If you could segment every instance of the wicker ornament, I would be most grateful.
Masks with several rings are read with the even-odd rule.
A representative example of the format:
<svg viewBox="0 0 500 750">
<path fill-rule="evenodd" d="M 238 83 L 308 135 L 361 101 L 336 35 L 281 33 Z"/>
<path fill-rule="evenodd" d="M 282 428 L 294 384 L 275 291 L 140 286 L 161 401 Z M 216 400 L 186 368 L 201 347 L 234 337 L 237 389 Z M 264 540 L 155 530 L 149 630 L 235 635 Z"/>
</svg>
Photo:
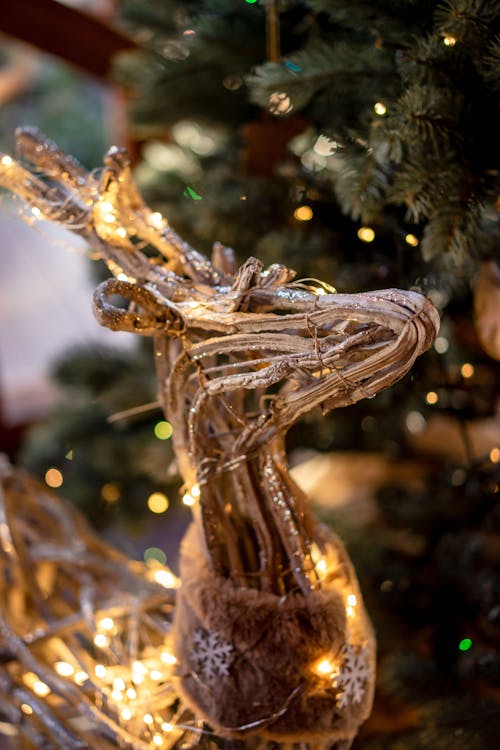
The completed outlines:
<svg viewBox="0 0 500 750">
<path fill-rule="evenodd" d="M 284 444 L 287 429 L 301 416 L 319 405 L 324 411 L 371 397 L 406 374 L 418 355 L 430 347 L 440 322 L 433 305 L 420 294 L 393 289 L 353 295 L 337 294 L 320 282 L 296 282 L 292 270 L 277 264 L 266 269 L 253 257 L 237 270 L 231 249 L 216 243 L 211 261 L 182 241 L 162 217 L 145 207 L 132 181 L 127 155 L 116 147 L 107 153 L 102 174 L 89 174 L 35 131 L 17 133 L 17 151 L 43 172 L 43 179 L 12 160 L 0 172 L 0 181 L 33 204 L 44 217 L 63 223 L 85 238 L 116 277 L 98 286 L 93 307 L 102 325 L 153 337 L 160 401 L 171 426 L 177 461 L 188 491 L 200 498 L 181 550 L 181 581 L 173 627 L 179 691 L 185 702 L 221 736 L 231 738 L 251 737 L 249 748 L 268 740 L 314 748 L 348 748 L 359 726 L 371 709 L 375 670 L 375 643 L 352 566 L 340 541 L 316 523 L 306 498 L 289 476 Z M 128 301 L 127 308 L 115 306 L 116 294 Z M 150 246 L 150 256 L 140 250 L 144 243 Z"/>
<path fill-rule="evenodd" d="M 493 359 L 500 362 L 500 269 L 496 262 L 492 260 L 481 261 L 479 273 L 474 286 L 474 322 L 479 341 L 484 351 Z"/>
</svg>

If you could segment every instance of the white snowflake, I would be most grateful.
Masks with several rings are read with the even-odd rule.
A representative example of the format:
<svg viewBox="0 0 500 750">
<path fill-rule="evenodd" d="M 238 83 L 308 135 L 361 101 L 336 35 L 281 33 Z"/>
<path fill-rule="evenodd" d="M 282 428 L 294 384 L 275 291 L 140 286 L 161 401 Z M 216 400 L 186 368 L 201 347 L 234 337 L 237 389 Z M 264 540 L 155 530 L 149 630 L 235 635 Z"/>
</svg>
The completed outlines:
<svg viewBox="0 0 500 750">
<path fill-rule="evenodd" d="M 199 629 L 194 632 L 193 641 L 195 647 L 192 653 L 192 658 L 197 670 L 199 670 L 205 679 L 211 680 L 219 676 L 229 676 L 229 668 L 232 662 L 234 649 L 231 643 L 222 639 L 222 637 L 216 632 L 209 632 Z"/>
<path fill-rule="evenodd" d="M 337 704 L 339 708 L 345 708 L 348 704 L 359 703 L 362 701 L 368 683 L 372 675 L 373 670 L 369 663 L 369 655 L 368 646 L 361 647 L 357 649 L 351 644 L 347 643 L 343 650 L 344 659 L 339 673 L 335 679 L 335 683 L 341 690 L 337 699 Z"/>
</svg>

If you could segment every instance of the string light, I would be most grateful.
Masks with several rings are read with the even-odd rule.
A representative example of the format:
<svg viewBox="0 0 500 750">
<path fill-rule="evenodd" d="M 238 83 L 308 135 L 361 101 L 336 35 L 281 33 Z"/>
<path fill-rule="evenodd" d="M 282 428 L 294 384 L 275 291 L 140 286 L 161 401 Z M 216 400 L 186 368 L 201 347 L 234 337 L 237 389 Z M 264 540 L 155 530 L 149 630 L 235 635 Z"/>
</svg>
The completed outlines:
<svg viewBox="0 0 500 750">
<path fill-rule="evenodd" d="M 450 35 L 446 35 L 443 39 L 443 42 L 445 46 L 452 47 L 456 44 L 457 40 L 454 36 Z"/>
<path fill-rule="evenodd" d="M 322 559 L 319 559 L 316 564 L 316 568 L 319 572 L 323 574 L 326 572 L 327 566 L 326 560 Z"/>
<path fill-rule="evenodd" d="M 185 506 L 191 507 L 196 504 L 195 503 L 196 501 L 192 494 L 188 492 L 186 492 L 182 497 L 182 501 Z"/>
<path fill-rule="evenodd" d="M 459 646 L 459 650 L 464 651 L 469 651 L 472 646 L 472 640 L 469 638 L 465 638 L 460 641 Z"/>
<path fill-rule="evenodd" d="M 130 709 L 128 708 L 123 708 L 120 714 L 122 719 L 126 721 L 130 720 L 132 716 L 132 713 Z"/>
<path fill-rule="evenodd" d="M 386 114 L 387 110 L 387 108 L 385 104 L 381 102 L 376 102 L 373 107 L 376 114 L 380 116 L 382 116 Z"/>
<path fill-rule="evenodd" d="M 120 498 L 121 494 L 120 489 L 117 484 L 111 483 L 105 483 L 101 489 L 101 498 L 106 502 L 110 504 L 116 503 Z"/>
<path fill-rule="evenodd" d="M 164 722 L 161 724 L 161 728 L 164 732 L 168 733 L 172 731 L 174 727 L 174 725 L 168 722 Z"/>
<path fill-rule="evenodd" d="M 107 670 L 105 666 L 101 664 L 97 664 L 94 669 L 95 674 L 98 678 L 102 679 L 105 678 L 106 674 L 107 674 Z"/>
<path fill-rule="evenodd" d="M 148 509 L 152 512 L 156 514 L 160 514 L 166 512 L 169 506 L 169 501 L 167 497 L 164 493 L 158 492 L 153 492 L 148 498 L 147 503 Z"/>
<path fill-rule="evenodd" d="M 88 678 L 88 674 L 86 672 L 82 671 L 78 671 L 74 676 L 74 681 L 77 685 L 81 686 L 82 685 L 86 682 Z"/>
<path fill-rule="evenodd" d="M 470 378 L 474 375 L 475 369 L 473 365 L 469 363 L 464 363 L 461 368 L 461 373 L 462 377 L 467 379 Z"/>
<path fill-rule="evenodd" d="M 405 242 L 409 245 L 413 247 L 417 247 L 419 245 L 419 241 L 417 237 L 413 234 L 409 233 L 405 235 Z"/>
<path fill-rule="evenodd" d="M 310 221 L 313 217 L 313 211 L 309 205 L 303 205 L 296 208 L 294 212 L 294 218 L 300 221 Z"/>
<path fill-rule="evenodd" d="M 66 662 L 62 661 L 55 662 L 55 671 L 61 676 L 65 677 L 69 677 L 73 675 L 75 671 L 74 667 L 70 664 Z"/>
<path fill-rule="evenodd" d="M 41 210 L 37 207 L 36 206 L 31 208 L 32 213 L 37 219 L 41 217 L 42 215 L 42 214 Z"/>
<path fill-rule="evenodd" d="M 358 230 L 357 235 L 360 240 L 364 242 L 368 243 L 372 242 L 375 238 L 375 232 L 372 228 L 367 226 L 363 226 Z"/>
<path fill-rule="evenodd" d="M 144 715 L 144 723 L 148 725 L 152 725 L 154 722 L 153 716 L 150 714 L 148 713 Z"/>
<path fill-rule="evenodd" d="M 157 547 L 148 547 L 144 552 L 143 556 L 144 560 L 147 564 L 156 561 L 161 565 L 165 565 L 167 558 L 165 552 L 161 549 Z"/>
<path fill-rule="evenodd" d="M 114 620 L 110 617 L 105 617 L 100 620 L 98 624 L 98 627 L 105 630 L 110 631 L 114 629 L 114 624 L 115 626 Z"/>
<path fill-rule="evenodd" d="M 27 703 L 23 703 L 22 705 L 21 703 L 21 709 L 23 713 L 27 715 L 31 715 L 33 712 L 33 711 L 32 707 L 28 704 Z"/>
<path fill-rule="evenodd" d="M 406 418 L 406 426 L 409 432 L 413 434 L 417 434 L 421 433 L 425 430 L 426 426 L 426 420 L 420 412 L 416 411 L 410 411 Z"/>
<path fill-rule="evenodd" d="M 154 433 L 156 437 L 160 440 L 167 440 L 173 435 L 173 430 L 172 425 L 167 421 L 164 420 L 157 422 L 154 428 Z"/>
<path fill-rule="evenodd" d="M 13 159 L 9 156 L 8 155 L 4 155 L 0 160 L 1 164 L 6 167 L 10 167 L 13 163 Z"/>
<path fill-rule="evenodd" d="M 46 471 L 45 476 L 45 481 L 48 486 L 52 488 L 59 488 L 63 483 L 63 476 L 61 471 L 55 467 L 51 467 Z"/>
<path fill-rule="evenodd" d="M 336 669 L 335 664 L 327 658 L 323 658 L 313 667 L 314 671 L 320 676 L 328 676 L 334 673 Z"/>
<path fill-rule="evenodd" d="M 357 596 L 354 594 L 349 594 L 347 597 L 346 613 L 349 618 L 353 618 L 355 615 L 355 608 L 357 604 Z"/>
<path fill-rule="evenodd" d="M 194 484 L 190 491 L 191 496 L 195 499 L 199 499 L 201 492 L 200 487 L 198 484 Z"/>
<path fill-rule="evenodd" d="M 154 212 L 149 215 L 149 220 L 152 226 L 159 230 L 165 228 L 166 221 L 160 212 Z"/>
<path fill-rule="evenodd" d="M 489 457 L 491 462 L 494 463 L 499 463 L 500 461 L 500 448 L 496 447 L 490 451 Z"/>
<path fill-rule="evenodd" d="M 446 353 L 449 348 L 449 342 L 447 338 L 438 335 L 434 343 L 434 348 L 437 353 L 442 354 Z"/>
<path fill-rule="evenodd" d="M 160 734 L 155 734 L 152 739 L 153 743 L 157 746 L 159 747 L 160 746 L 163 744 L 163 740 Z"/>
<path fill-rule="evenodd" d="M 37 680 L 32 686 L 34 693 L 40 697 L 45 697 L 51 693 L 49 686 L 40 680 Z"/>
<path fill-rule="evenodd" d="M 97 633 L 94 637 L 94 643 L 97 647 L 102 648 L 106 648 L 109 644 L 109 639 L 106 635 L 101 633 Z"/>
<path fill-rule="evenodd" d="M 160 658 L 163 662 L 169 665 L 174 665 L 178 662 L 177 661 L 176 657 L 171 653 L 167 651 L 162 651 Z"/>
<path fill-rule="evenodd" d="M 438 395 L 435 391 L 431 391 L 426 394 L 426 401 L 429 405 L 433 405 L 437 403 L 439 399 Z"/>
<path fill-rule="evenodd" d="M 137 673 L 140 674 L 145 675 L 147 671 L 144 665 L 141 661 L 137 660 L 133 662 L 132 666 L 132 670 Z"/>
<path fill-rule="evenodd" d="M 164 569 L 160 569 L 155 571 L 153 577 L 155 581 L 166 588 L 177 588 L 179 585 L 179 579 L 177 579 L 171 571 Z"/>
</svg>

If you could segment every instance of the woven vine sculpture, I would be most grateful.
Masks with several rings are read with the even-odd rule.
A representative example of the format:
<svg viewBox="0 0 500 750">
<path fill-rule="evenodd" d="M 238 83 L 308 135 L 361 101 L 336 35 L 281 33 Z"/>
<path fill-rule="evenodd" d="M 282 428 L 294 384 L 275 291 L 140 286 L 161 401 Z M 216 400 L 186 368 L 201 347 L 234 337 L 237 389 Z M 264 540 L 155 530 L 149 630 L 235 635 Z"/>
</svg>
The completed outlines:
<svg viewBox="0 0 500 750">
<path fill-rule="evenodd" d="M 86 239 L 93 253 L 105 261 L 114 277 L 98 287 L 93 304 L 97 318 L 105 326 L 153 337 L 161 406 L 172 425 L 176 459 L 187 489 L 198 488 L 199 502 L 181 550 L 181 587 L 178 595 L 173 628 L 179 690 L 185 702 L 223 737 L 234 739 L 250 735 L 275 741 L 346 749 L 372 706 L 376 646 L 353 569 L 339 538 L 316 523 L 307 500 L 288 474 L 284 442 L 287 429 L 301 416 L 317 406 L 329 411 L 373 396 L 405 375 L 438 334 L 439 318 L 432 304 L 419 293 L 393 289 L 349 295 L 339 294 L 323 283 L 294 281 L 295 272 L 277 263 L 265 270 L 259 260 L 251 257 L 237 270 L 232 250 L 216 242 L 211 261 L 184 242 L 160 215 L 146 207 L 133 183 L 127 153 L 114 147 L 105 156 L 103 170 L 89 173 L 35 130 L 18 130 L 16 141 L 19 156 L 33 166 L 29 169 L 7 155 L 0 160 L 0 182 L 22 197 L 39 216 L 63 224 Z M 118 307 L 117 296 L 128 302 Z"/>
</svg>

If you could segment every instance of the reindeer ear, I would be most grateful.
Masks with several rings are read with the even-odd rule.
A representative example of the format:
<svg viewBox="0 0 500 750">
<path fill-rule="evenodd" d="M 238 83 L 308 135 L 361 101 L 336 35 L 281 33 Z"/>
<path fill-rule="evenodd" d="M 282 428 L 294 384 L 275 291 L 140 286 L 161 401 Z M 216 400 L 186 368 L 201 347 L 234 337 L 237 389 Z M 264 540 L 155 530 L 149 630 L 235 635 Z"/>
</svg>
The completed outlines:
<svg viewBox="0 0 500 750">
<path fill-rule="evenodd" d="M 222 273 L 231 276 L 235 276 L 237 269 L 237 265 L 233 248 L 226 246 L 219 242 L 213 244 L 211 260 L 213 266 Z"/>
</svg>

